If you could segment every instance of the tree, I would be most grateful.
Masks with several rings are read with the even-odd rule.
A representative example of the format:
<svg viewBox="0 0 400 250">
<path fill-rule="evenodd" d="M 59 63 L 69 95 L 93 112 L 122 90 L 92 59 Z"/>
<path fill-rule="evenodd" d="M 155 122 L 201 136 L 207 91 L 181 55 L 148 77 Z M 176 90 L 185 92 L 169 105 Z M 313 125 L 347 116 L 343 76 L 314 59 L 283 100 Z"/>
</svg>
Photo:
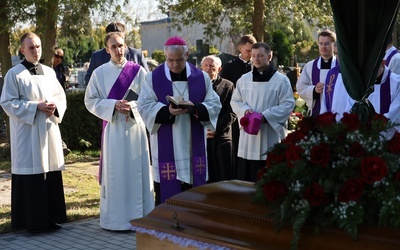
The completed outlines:
<svg viewBox="0 0 400 250">
<path fill-rule="evenodd" d="M 238 41 L 240 36 L 252 32 L 259 41 L 267 40 L 272 32 L 270 28 L 271 23 L 276 22 L 289 25 L 294 21 L 306 21 L 313 27 L 317 25 L 321 27 L 332 27 L 333 21 L 329 2 L 321 0 L 306 0 L 302 1 L 290 0 L 283 1 L 279 0 L 216 0 L 212 1 L 206 0 L 199 0 L 195 1 L 189 0 L 159 0 L 159 8 L 166 14 L 170 14 L 174 26 L 178 27 L 198 23 L 205 25 L 204 34 L 206 38 L 217 37 L 231 37 L 232 41 Z M 229 28 L 221 25 L 226 22 L 230 23 Z"/>
<path fill-rule="evenodd" d="M 8 48 L 9 46 L 10 31 L 9 26 L 9 17 L 8 13 L 10 12 L 8 1 L 1 1 L 0 4 L 0 23 L 2 23 L 2 27 L 0 29 L 0 48 Z M 3 76 L 5 75 L 7 71 L 11 68 L 11 54 L 9 50 L 7 49 L 0 49 L 0 57 L 1 71 Z"/>
</svg>

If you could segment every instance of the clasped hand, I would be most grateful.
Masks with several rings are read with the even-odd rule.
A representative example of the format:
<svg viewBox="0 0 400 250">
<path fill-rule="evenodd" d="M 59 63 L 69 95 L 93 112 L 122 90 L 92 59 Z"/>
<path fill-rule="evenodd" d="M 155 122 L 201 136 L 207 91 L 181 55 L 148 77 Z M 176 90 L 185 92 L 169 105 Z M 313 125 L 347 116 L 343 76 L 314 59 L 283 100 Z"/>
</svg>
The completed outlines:
<svg viewBox="0 0 400 250">
<path fill-rule="evenodd" d="M 131 107 L 127 100 L 118 100 L 115 105 L 115 109 L 119 112 L 126 115 L 129 115 L 131 110 Z"/>
<path fill-rule="evenodd" d="M 49 117 L 54 114 L 54 113 L 56 109 L 56 105 L 54 103 L 45 101 L 40 103 L 39 102 L 37 109 L 45 113 L 47 118 L 48 117 Z"/>
</svg>

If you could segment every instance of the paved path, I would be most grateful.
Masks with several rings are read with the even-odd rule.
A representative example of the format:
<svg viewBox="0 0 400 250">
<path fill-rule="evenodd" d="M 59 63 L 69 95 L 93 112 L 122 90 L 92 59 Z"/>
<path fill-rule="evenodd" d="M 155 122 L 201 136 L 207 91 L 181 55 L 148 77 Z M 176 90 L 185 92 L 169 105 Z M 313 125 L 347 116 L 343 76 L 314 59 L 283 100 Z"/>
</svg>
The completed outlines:
<svg viewBox="0 0 400 250">
<path fill-rule="evenodd" d="M 81 249 L 98 249 L 117 250 L 132 249 L 136 250 L 136 237 L 133 231 L 116 232 L 102 229 L 99 225 L 99 218 L 94 219 L 83 220 L 72 222 L 62 224 L 62 229 L 58 231 L 34 235 L 24 230 L 6 234 L 0 234 L 0 250 L 14 250 L 27 250 L 66 249 L 70 250 Z M 5 203 L 10 203 L 10 199 L 11 175 L 4 172 L 0 174 L 0 200 Z M 90 162 L 86 163 L 76 163 L 66 165 L 67 171 L 74 171 L 83 172 L 89 174 L 97 174 L 98 168 L 98 162 Z"/>
<path fill-rule="evenodd" d="M 125 231 L 121 232 L 109 231 L 100 228 L 99 223 L 99 219 L 91 219 L 62 224 L 63 228 L 61 230 L 52 232 L 35 235 L 31 234 L 26 231 L 22 231 L 0 235 L 0 249 L 14 250 L 25 250 L 66 249 L 71 250 L 80 249 L 84 250 L 88 249 L 127 250 L 136 250 L 136 237 L 134 231 Z"/>
</svg>

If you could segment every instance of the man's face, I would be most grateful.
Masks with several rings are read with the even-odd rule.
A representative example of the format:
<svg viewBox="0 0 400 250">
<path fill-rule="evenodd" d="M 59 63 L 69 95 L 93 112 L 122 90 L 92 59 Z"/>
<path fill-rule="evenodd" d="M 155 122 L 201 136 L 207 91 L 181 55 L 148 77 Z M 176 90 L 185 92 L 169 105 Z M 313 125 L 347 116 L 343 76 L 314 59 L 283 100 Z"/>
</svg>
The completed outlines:
<svg viewBox="0 0 400 250">
<path fill-rule="evenodd" d="M 55 53 L 53 61 L 53 65 L 56 66 L 62 63 L 64 57 L 64 53 L 62 51 L 58 50 L 56 51 L 55 52 Z"/>
<path fill-rule="evenodd" d="M 23 55 L 24 55 L 26 60 L 31 63 L 36 64 L 40 59 L 42 51 L 41 46 L 41 40 L 37 37 L 36 36 L 31 38 L 29 37 L 25 38 L 25 40 L 23 42 L 20 50 Z"/>
<path fill-rule="evenodd" d="M 124 58 L 126 47 L 126 45 L 123 38 L 116 34 L 115 34 L 107 41 L 106 51 L 110 54 L 111 58 L 111 59 L 114 63 L 119 64 L 123 63 L 125 60 L 125 56 Z"/>
<path fill-rule="evenodd" d="M 263 47 L 259 47 L 261 48 L 253 49 L 252 50 L 251 54 L 253 65 L 260 71 L 264 71 L 269 66 L 272 55 L 272 53 L 271 52 L 267 53 Z"/>
<path fill-rule="evenodd" d="M 184 49 L 183 48 L 179 48 L 176 50 L 169 50 L 167 49 L 166 53 L 165 51 L 166 63 L 170 71 L 176 74 L 180 74 L 184 69 L 186 65 L 186 61 L 188 56 L 188 52 L 186 53 L 184 53 Z"/>
<path fill-rule="evenodd" d="M 201 64 L 201 69 L 206 72 L 209 76 L 211 80 L 216 79 L 218 74 L 221 69 L 221 67 L 218 67 L 215 62 L 212 58 L 206 58 L 205 60 L 204 58 L 202 65 Z"/>
<path fill-rule="evenodd" d="M 242 59 L 245 60 L 250 60 L 251 58 L 251 53 L 252 45 L 251 43 L 247 43 L 244 45 L 239 45 L 239 49 L 241 56 Z"/>
<path fill-rule="evenodd" d="M 332 57 L 333 56 L 334 48 L 334 43 L 330 37 L 324 36 L 319 36 L 318 41 L 318 46 L 320 55 L 325 59 L 328 59 Z"/>
</svg>

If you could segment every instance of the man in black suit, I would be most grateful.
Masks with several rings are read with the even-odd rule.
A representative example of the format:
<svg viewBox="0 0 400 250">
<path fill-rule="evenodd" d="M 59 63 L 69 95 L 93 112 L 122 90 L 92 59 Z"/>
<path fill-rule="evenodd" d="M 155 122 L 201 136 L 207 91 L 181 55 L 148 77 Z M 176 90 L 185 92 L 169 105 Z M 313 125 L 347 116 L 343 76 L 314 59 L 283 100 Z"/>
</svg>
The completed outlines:
<svg viewBox="0 0 400 250">
<path fill-rule="evenodd" d="M 85 84 L 87 85 L 89 81 L 93 71 L 95 69 L 99 66 L 110 61 L 111 56 L 107 53 L 105 48 L 92 52 L 91 60 L 85 78 Z M 148 71 L 149 71 L 146 58 L 144 56 L 141 50 L 130 47 L 127 47 L 126 51 L 125 56 L 128 61 L 133 61 L 139 64 L 144 67 Z M 123 24 L 118 22 L 111 22 L 106 28 L 106 33 L 119 31 L 120 32 L 125 33 L 125 28 Z"/>
</svg>

